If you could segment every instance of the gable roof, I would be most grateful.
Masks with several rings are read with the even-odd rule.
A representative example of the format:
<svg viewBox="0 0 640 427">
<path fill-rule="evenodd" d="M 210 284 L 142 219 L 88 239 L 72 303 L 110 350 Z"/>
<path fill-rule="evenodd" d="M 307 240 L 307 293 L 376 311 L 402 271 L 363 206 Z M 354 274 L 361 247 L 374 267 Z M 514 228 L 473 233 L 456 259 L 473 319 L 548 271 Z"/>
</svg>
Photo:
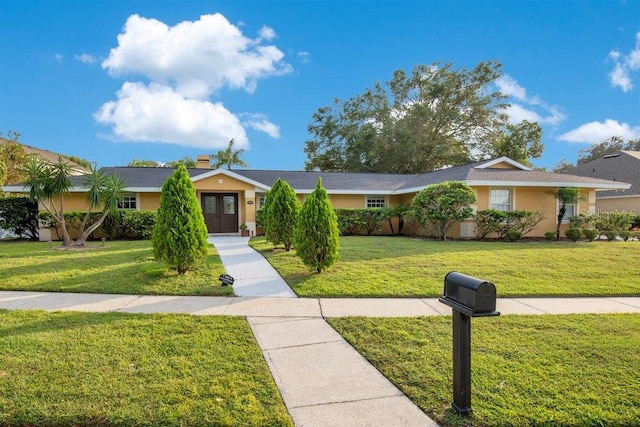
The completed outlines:
<svg viewBox="0 0 640 427">
<path fill-rule="evenodd" d="M 629 197 L 640 196 L 640 151 L 630 151 L 622 150 L 591 161 L 571 169 L 566 173 L 592 178 L 598 178 L 613 181 L 630 183 L 631 187 L 623 191 L 603 191 L 597 195 L 598 198 L 617 197 Z"/>
<path fill-rule="evenodd" d="M 589 177 L 545 172 L 533 170 L 510 159 L 502 158 L 482 161 L 421 174 L 396 174 L 306 171 L 200 169 L 192 168 L 186 170 L 194 182 L 218 175 L 224 175 L 255 186 L 257 191 L 269 191 L 278 178 L 285 180 L 300 194 L 307 194 L 314 190 L 319 178 L 329 194 L 349 194 L 386 195 L 415 193 L 429 185 L 449 181 L 461 181 L 473 186 L 577 187 L 599 190 L 619 190 L 628 188 L 629 184 Z M 125 181 L 126 191 L 135 192 L 159 192 L 166 179 L 173 173 L 174 169 L 159 167 L 104 167 L 104 172 L 117 174 Z M 86 191 L 81 186 L 80 176 L 73 179 L 75 187 L 73 191 Z M 23 186 L 6 186 L 6 191 L 20 192 Z"/>
</svg>

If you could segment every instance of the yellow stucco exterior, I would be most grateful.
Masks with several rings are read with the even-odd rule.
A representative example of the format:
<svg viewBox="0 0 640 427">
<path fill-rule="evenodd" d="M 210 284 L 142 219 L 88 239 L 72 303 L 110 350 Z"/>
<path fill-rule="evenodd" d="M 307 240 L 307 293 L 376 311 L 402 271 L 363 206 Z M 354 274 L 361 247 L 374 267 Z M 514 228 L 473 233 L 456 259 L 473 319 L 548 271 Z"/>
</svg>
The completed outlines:
<svg viewBox="0 0 640 427">
<path fill-rule="evenodd" d="M 219 197 L 235 196 L 237 203 L 237 214 L 233 219 L 238 223 L 233 225 L 232 232 L 239 232 L 240 224 L 245 224 L 252 236 L 260 232 L 256 225 L 256 212 L 264 201 L 268 187 L 239 175 L 223 171 L 212 171 L 192 178 L 198 199 L 202 206 L 205 196 Z M 556 188 L 521 185 L 519 186 L 472 186 L 477 198 L 476 204 L 472 206 L 475 211 L 489 209 L 492 205 L 492 193 L 493 189 L 508 190 L 510 209 L 544 212 L 545 217 L 528 236 L 533 237 L 542 237 L 546 232 L 555 230 L 558 211 L 557 199 L 551 194 Z M 368 196 L 383 198 L 386 206 L 392 206 L 402 204 L 410 205 L 416 192 L 394 194 L 367 194 L 363 192 L 356 194 L 345 194 L 345 191 L 335 192 L 328 190 L 329 200 L 335 208 L 366 208 Z M 582 190 L 582 199 L 575 208 L 574 213 L 590 213 L 599 210 L 621 210 L 614 199 L 606 205 L 601 199 L 596 207 L 595 190 Z M 128 195 L 136 198 L 135 208 L 139 210 L 158 210 L 160 203 L 161 192 L 148 189 L 152 191 L 131 191 Z M 447 236 L 451 238 L 475 238 L 475 224 L 471 219 L 452 227 Z M 64 197 L 65 211 L 77 211 L 86 210 L 84 193 L 74 192 Z M 386 220 L 375 234 L 391 234 L 391 228 Z M 509 163 L 500 162 L 490 166 L 497 169 L 514 168 Z M 298 199 L 303 203 L 307 195 L 298 193 Z M 393 220 L 394 232 L 398 230 L 398 218 Z M 411 233 L 410 227 L 404 226 L 403 234 Z M 46 240 L 56 235 L 48 236 L 46 231 L 42 234 Z M 418 230 L 418 234 L 425 234 L 425 230 Z M 638 211 L 640 211 L 640 198 L 638 198 Z M 563 223 L 569 221 L 563 221 L 562 229 L 568 226 Z"/>
</svg>

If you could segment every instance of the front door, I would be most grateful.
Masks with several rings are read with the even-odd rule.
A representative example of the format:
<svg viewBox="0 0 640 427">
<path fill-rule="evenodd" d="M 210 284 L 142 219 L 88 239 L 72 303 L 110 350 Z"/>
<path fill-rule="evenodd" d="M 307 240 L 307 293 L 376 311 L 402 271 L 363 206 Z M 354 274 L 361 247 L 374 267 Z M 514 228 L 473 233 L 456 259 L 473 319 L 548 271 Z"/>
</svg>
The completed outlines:
<svg viewBox="0 0 640 427">
<path fill-rule="evenodd" d="M 201 197 L 202 208 L 205 221 L 209 233 L 229 233 L 238 232 L 238 195 L 236 194 L 203 193 Z"/>
</svg>

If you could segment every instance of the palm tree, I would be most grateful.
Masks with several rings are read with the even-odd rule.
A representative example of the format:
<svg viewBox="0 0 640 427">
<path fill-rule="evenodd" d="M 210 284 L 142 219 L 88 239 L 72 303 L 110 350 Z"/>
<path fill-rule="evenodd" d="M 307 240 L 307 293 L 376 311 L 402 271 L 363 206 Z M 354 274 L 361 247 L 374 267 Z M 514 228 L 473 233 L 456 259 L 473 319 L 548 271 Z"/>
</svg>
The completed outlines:
<svg viewBox="0 0 640 427">
<path fill-rule="evenodd" d="M 234 139 L 231 139 L 226 149 L 218 151 L 215 155 L 210 155 L 212 163 L 212 167 L 215 169 L 226 166 L 228 170 L 231 170 L 232 166 L 235 165 L 242 167 L 248 167 L 247 163 L 240 159 L 240 156 L 244 153 L 245 149 L 235 150 L 233 148 L 235 142 Z"/>
<path fill-rule="evenodd" d="M 91 166 L 88 173 L 82 177 L 82 187 L 88 188 L 86 193 L 88 210 L 81 224 L 79 232 L 80 236 L 74 241 L 69 236 L 64 215 L 64 198 L 74 186 L 70 177 L 71 167 L 62 157 L 58 157 L 58 161 L 54 163 L 44 162 L 33 155 L 22 169 L 26 176 L 24 185 L 29 191 L 29 198 L 40 203 L 51 215 L 62 231 L 63 247 L 83 246 L 90 234 L 98 228 L 109 214 L 115 212 L 118 204 L 122 199 L 124 183 L 118 175 L 108 175 L 94 166 Z M 98 207 L 102 207 L 103 212 L 100 218 L 85 230 L 91 211 Z"/>
<path fill-rule="evenodd" d="M 559 240 L 560 238 L 560 230 L 562 222 L 566 212 L 566 206 L 571 204 L 575 205 L 578 201 L 582 199 L 582 196 L 578 188 L 572 187 L 561 187 L 554 191 L 551 191 L 550 194 L 554 196 L 560 203 L 560 207 L 558 213 L 557 220 L 556 239 Z"/>
</svg>

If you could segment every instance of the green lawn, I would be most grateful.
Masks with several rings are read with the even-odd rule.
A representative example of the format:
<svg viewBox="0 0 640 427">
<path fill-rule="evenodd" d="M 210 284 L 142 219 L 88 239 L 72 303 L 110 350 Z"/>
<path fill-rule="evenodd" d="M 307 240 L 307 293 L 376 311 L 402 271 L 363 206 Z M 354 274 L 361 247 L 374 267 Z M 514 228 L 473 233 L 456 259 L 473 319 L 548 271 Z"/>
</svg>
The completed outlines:
<svg viewBox="0 0 640 427">
<path fill-rule="evenodd" d="M 461 423 L 450 409 L 452 398 L 452 358 L 451 317 L 398 319 L 346 318 L 328 320 L 350 343 L 429 415 L 442 425 L 507 426 L 640 426 L 640 314 L 613 315 L 507 316 L 472 319 L 472 397 L 473 417 Z"/>
<path fill-rule="evenodd" d="M 0 425 L 15 426 L 87 426 L 91 425 L 116 426 L 267 426 L 292 426 L 291 420 L 249 327 L 243 319 L 227 317 L 172 315 L 137 315 L 120 313 L 94 314 L 63 312 L 19 311 L 10 312 L 0 309 Z"/>
<path fill-rule="evenodd" d="M 638 280 L 638 261 L 640 257 L 640 242 L 550 242 L 532 241 L 512 243 L 505 242 L 457 241 L 440 242 L 399 237 L 379 237 L 352 236 L 340 238 L 340 261 L 319 275 L 304 266 L 293 250 L 287 252 L 268 243 L 262 238 L 252 239 L 250 243 L 265 256 L 299 296 L 312 297 L 433 297 L 442 295 L 444 276 L 450 271 L 456 271 L 491 281 L 496 285 L 498 297 L 533 296 L 640 296 L 640 284 Z"/>
<path fill-rule="evenodd" d="M 107 242 L 103 247 L 101 242 L 88 242 L 95 249 L 66 251 L 51 250 L 46 242 L 0 242 L 0 290 L 44 291 L 125 294 L 200 295 L 227 295 L 233 292 L 231 287 L 221 287 L 217 277 L 225 271 L 215 248 L 211 245 L 205 268 L 182 275 L 168 270 L 166 264 L 154 260 L 150 240 Z"/>
</svg>

